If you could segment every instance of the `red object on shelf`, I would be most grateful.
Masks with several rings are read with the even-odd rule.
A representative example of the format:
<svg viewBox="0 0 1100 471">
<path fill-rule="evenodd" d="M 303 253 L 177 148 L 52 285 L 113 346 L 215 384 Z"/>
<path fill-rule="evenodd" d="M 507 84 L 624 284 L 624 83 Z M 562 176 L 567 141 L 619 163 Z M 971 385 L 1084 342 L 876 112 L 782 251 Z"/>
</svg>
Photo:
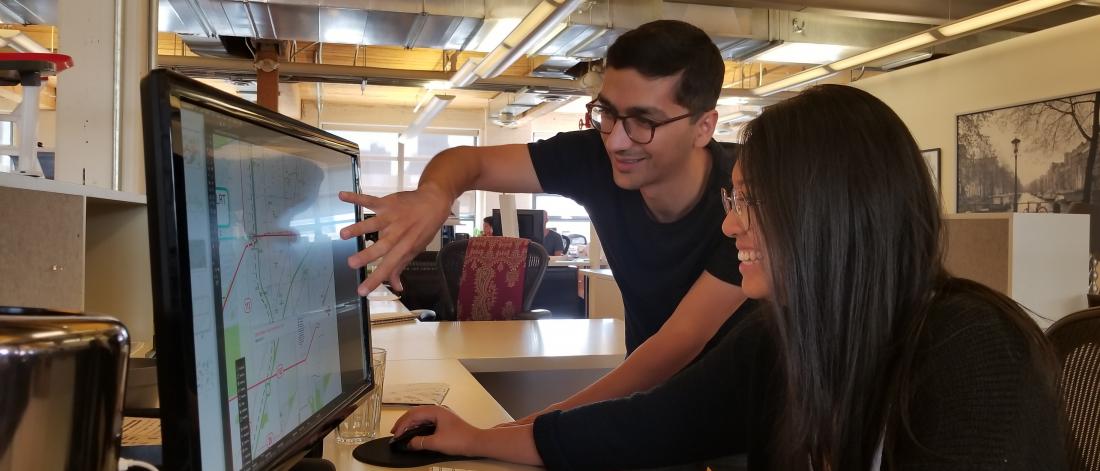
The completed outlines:
<svg viewBox="0 0 1100 471">
<path fill-rule="evenodd" d="M 69 55 L 54 53 L 38 53 L 13 52 L 9 53 L 0 53 L 0 84 L 13 85 L 21 83 L 23 72 L 38 72 L 39 77 L 54 75 L 74 66 L 73 59 Z"/>
</svg>

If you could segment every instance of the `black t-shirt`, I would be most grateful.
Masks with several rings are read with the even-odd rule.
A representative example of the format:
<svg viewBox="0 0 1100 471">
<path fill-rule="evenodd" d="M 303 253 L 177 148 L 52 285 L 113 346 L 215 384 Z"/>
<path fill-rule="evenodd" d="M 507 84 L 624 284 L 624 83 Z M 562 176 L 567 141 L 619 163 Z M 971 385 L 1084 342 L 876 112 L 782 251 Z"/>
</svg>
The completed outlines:
<svg viewBox="0 0 1100 471">
<path fill-rule="evenodd" d="M 708 177 L 707 186 L 699 202 L 680 220 L 663 224 L 652 219 L 639 191 L 622 189 L 614 183 L 611 164 L 598 131 L 586 130 L 558 134 L 554 137 L 529 144 L 532 162 L 543 191 L 569 197 L 585 207 L 598 234 L 622 295 L 625 308 L 626 348 L 631 352 L 660 329 L 704 270 L 724 281 L 740 286 L 741 280 L 734 244 L 720 231 L 724 213 L 720 198 L 720 187 L 729 187 L 734 158 L 714 140 L 707 146 L 713 165 Z M 728 328 L 728 321 L 713 338 L 718 339 Z"/>
<path fill-rule="evenodd" d="M 550 256 L 555 255 L 554 251 L 565 251 L 564 241 L 561 235 L 555 231 L 549 229 L 544 236 L 542 245 Z"/>
</svg>

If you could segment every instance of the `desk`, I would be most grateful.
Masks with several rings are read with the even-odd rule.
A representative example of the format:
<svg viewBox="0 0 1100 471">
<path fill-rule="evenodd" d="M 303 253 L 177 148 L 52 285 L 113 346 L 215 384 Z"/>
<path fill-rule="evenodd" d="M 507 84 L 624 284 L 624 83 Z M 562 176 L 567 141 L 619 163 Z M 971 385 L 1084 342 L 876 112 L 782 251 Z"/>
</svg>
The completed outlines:
<svg viewBox="0 0 1100 471">
<path fill-rule="evenodd" d="M 580 273 L 585 277 L 585 302 L 587 317 L 592 318 L 610 318 L 624 320 L 625 310 L 621 293 L 610 269 L 581 269 Z"/>
<path fill-rule="evenodd" d="M 604 371 L 620 364 L 625 356 L 624 325 L 619 319 L 551 319 L 534 321 L 410 322 L 372 326 L 373 345 L 387 349 L 386 384 L 422 382 L 444 382 L 450 384 L 450 391 L 443 402 L 476 427 L 489 427 L 513 418 L 502 405 L 504 390 L 491 395 L 484 383 L 509 388 L 519 386 L 520 391 L 533 383 L 544 389 L 548 386 L 541 375 L 565 375 L 581 371 Z M 354 446 L 337 444 L 331 433 L 324 442 L 324 457 L 336 464 L 338 471 L 378 469 L 356 461 L 351 454 Z M 481 461 L 443 463 L 440 467 L 486 470 L 513 469 L 537 469 L 493 461 Z M 385 436 L 397 419 L 408 407 L 388 406 L 383 409 L 379 436 Z M 371 302 L 371 311 L 376 310 L 375 302 Z"/>
</svg>

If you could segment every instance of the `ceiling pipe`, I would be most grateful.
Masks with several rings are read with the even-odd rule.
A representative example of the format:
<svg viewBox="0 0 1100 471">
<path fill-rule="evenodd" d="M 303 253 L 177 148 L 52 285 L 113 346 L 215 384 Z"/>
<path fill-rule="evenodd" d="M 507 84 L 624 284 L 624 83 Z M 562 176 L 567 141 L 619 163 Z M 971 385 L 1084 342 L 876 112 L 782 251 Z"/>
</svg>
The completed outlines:
<svg viewBox="0 0 1100 471">
<path fill-rule="evenodd" d="M 415 138 L 430 124 L 455 97 L 452 95 L 434 95 L 422 109 L 413 120 L 405 131 L 398 136 L 399 141 L 403 143 Z"/>
<path fill-rule="evenodd" d="M 361 84 L 364 79 L 369 79 L 372 84 L 381 84 L 386 80 L 401 82 L 408 86 L 421 86 L 433 81 L 448 81 L 448 72 L 432 71 L 305 63 L 281 63 L 279 70 L 281 81 L 298 81 Z M 253 62 L 248 60 L 184 56 L 159 55 L 156 62 L 159 67 L 179 70 L 196 75 L 206 73 L 212 76 L 231 75 L 255 76 L 255 68 Z M 479 80 L 464 88 L 473 89 L 489 89 L 510 88 L 517 89 L 524 86 L 546 87 L 556 94 L 578 95 L 585 93 L 576 80 L 529 77 L 503 76 L 495 78 Z"/>
<path fill-rule="evenodd" d="M 501 74 L 517 60 L 535 46 L 539 44 L 582 4 L 584 0 L 566 0 L 562 1 L 542 0 L 515 28 L 505 39 L 505 40 L 487 55 L 478 66 L 475 72 L 477 76 L 484 78 L 494 78 Z"/>
<path fill-rule="evenodd" d="M 50 50 L 39 44 L 21 31 L 15 30 L 0 30 L 0 47 L 9 47 L 18 52 L 45 53 L 51 52 Z"/>
<path fill-rule="evenodd" d="M 780 80 L 751 89 L 755 96 L 766 96 L 782 91 L 789 90 L 830 77 L 842 71 L 858 67 L 905 52 L 927 47 L 1003 25 L 1028 17 L 1062 8 L 1079 2 L 1079 0 L 1022 0 L 922 31 L 845 59 L 799 72 Z"/>
</svg>

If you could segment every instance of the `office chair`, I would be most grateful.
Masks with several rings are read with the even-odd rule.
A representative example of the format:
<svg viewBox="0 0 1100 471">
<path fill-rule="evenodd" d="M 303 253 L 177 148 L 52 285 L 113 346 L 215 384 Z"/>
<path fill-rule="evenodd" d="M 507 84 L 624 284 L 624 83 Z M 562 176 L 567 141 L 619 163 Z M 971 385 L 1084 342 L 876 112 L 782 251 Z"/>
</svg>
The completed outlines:
<svg viewBox="0 0 1100 471">
<path fill-rule="evenodd" d="M 438 316 L 439 320 L 458 320 L 458 310 L 461 281 L 469 244 L 476 239 L 452 242 L 441 249 L 438 256 L 438 265 L 443 275 L 443 297 L 444 312 Z M 531 305 L 547 267 L 549 258 L 544 247 L 538 243 L 527 241 L 527 250 L 522 291 L 522 310 L 514 315 L 514 319 L 542 319 L 551 317 L 551 312 L 543 309 L 531 310 Z M 492 237 L 495 241 L 506 243 L 522 240 L 504 237 Z"/>
<path fill-rule="evenodd" d="M 1061 387 L 1063 402 L 1070 427 L 1073 453 L 1070 459 L 1070 469 L 1076 471 L 1100 471 L 1100 308 L 1090 308 L 1069 315 L 1061 319 L 1049 328 L 1046 333 L 1062 366 Z"/>
<path fill-rule="evenodd" d="M 571 240 L 568 236 L 564 235 L 561 236 L 561 237 L 563 241 L 563 247 L 562 252 L 563 254 L 567 254 Z"/>
<path fill-rule="evenodd" d="M 400 278 L 404 291 L 396 293 L 401 297 L 401 302 L 411 311 L 417 314 L 418 319 L 422 321 L 437 321 L 438 312 L 442 310 L 443 280 L 437 263 L 438 251 L 424 251 L 413 258 L 400 273 Z"/>
</svg>

